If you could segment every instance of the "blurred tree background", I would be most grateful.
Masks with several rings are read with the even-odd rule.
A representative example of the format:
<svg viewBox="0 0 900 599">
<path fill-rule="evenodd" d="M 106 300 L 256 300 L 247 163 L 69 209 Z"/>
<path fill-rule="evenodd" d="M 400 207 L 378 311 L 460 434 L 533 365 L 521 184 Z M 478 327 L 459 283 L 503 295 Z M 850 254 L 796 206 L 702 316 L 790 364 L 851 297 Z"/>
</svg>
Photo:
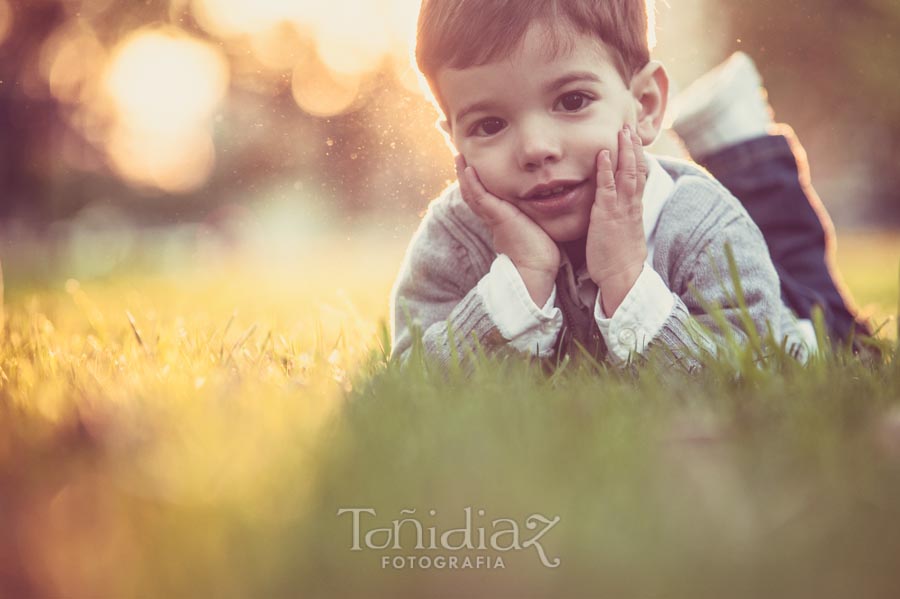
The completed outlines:
<svg viewBox="0 0 900 599">
<path fill-rule="evenodd" d="M 197 222 L 226 235 L 232 223 L 256 219 L 270 206 L 298 221 L 329 222 L 343 227 L 374 226 L 403 239 L 427 203 L 453 176 L 449 151 L 433 125 L 437 116 L 421 93 L 409 59 L 417 0 L 148 0 L 0 0 L 0 229 L 9 251 L 13 228 L 62 233 L 53 223 L 85 221 L 94 226 L 149 226 Z M 900 53 L 900 4 L 894 0 L 760 0 L 750 3 L 687 0 L 657 6 L 658 56 L 669 64 L 677 87 L 741 48 L 757 60 L 779 120 L 791 123 L 808 150 L 814 182 L 839 226 L 896 223 L 900 214 L 900 83 L 892 63 Z M 657 149 L 678 151 L 663 139 Z"/>
<path fill-rule="evenodd" d="M 743 48 L 757 60 L 779 119 L 792 125 L 809 152 L 813 180 L 838 223 L 897 225 L 900 220 L 900 82 L 895 61 L 900 54 L 900 3 L 895 0 L 757 0 L 753 2 L 722 2 L 723 11 L 732 25 L 733 49 Z"/>
</svg>

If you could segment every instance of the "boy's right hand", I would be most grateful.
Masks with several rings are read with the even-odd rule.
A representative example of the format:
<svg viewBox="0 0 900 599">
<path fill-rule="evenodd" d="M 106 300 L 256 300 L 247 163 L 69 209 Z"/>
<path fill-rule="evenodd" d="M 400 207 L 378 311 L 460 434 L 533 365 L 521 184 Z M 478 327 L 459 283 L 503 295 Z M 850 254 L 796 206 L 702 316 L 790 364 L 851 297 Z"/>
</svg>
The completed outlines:
<svg viewBox="0 0 900 599">
<path fill-rule="evenodd" d="M 474 169 L 468 166 L 462 156 L 458 155 L 455 160 L 462 198 L 475 214 L 483 220 L 492 232 L 495 253 L 507 255 L 518 270 L 532 299 L 538 307 L 543 307 L 552 292 L 560 263 L 560 251 L 557 245 L 541 227 L 512 204 L 489 193 L 481 183 Z"/>
</svg>

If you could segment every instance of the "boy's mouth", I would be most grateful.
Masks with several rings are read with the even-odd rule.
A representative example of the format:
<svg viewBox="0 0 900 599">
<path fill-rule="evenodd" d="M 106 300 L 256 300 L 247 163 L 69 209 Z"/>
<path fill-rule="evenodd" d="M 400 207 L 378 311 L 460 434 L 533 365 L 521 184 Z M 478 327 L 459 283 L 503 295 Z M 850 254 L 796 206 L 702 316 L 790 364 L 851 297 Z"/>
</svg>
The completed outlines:
<svg viewBox="0 0 900 599">
<path fill-rule="evenodd" d="M 529 201 L 554 199 L 565 195 L 574 189 L 584 184 L 587 180 L 577 181 L 568 180 L 562 181 L 563 180 L 538 185 L 532 188 L 523 196 L 523 200 Z"/>
</svg>

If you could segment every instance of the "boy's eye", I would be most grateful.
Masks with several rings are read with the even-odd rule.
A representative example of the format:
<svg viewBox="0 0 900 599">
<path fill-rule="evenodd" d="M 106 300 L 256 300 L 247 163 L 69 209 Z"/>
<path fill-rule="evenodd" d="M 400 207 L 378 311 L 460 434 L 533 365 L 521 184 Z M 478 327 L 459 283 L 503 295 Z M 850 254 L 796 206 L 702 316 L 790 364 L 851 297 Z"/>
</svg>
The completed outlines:
<svg viewBox="0 0 900 599">
<path fill-rule="evenodd" d="M 487 118 L 477 122 L 472 128 L 470 132 L 474 135 L 485 136 L 492 136 L 501 131 L 505 126 L 505 122 L 498 118 Z"/>
<path fill-rule="evenodd" d="M 590 99 L 583 92 L 574 92 L 563 95 L 559 100 L 558 104 L 563 110 L 571 112 L 579 110 L 585 107 L 589 103 Z"/>
</svg>

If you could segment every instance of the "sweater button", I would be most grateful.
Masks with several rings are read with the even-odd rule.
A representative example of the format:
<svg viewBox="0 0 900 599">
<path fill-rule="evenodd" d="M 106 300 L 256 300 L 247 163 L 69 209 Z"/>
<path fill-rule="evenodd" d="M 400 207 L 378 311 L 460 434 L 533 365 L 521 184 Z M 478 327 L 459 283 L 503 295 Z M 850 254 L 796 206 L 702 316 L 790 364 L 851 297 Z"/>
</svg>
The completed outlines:
<svg viewBox="0 0 900 599">
<path fill-rule="evenodd" d="M 635 338 L 635 334 L 633 330 L 629 328 L 621 330 L 618 336 L 618 339 L 621 344 L 626 346 L 630 349 L 634 349 Z"/>
</svg>

